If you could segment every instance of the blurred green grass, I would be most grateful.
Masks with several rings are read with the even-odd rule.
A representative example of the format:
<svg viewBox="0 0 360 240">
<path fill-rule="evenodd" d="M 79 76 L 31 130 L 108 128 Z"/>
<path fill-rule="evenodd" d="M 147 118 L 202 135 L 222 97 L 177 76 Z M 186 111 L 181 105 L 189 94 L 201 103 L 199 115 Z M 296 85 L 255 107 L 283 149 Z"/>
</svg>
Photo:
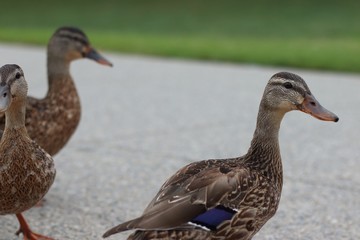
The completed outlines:
<svg viewBox="0 0 360 240">
<path fill-rule="evenodd" d="M 102 1 L 89 0 L 71 1 L 32 1 L 18 0 L 15 5 L 12 1 L 3 2 L 0 11 L 0 41 L 39 44 L 46 44 L 50 36 L 57 27 L 65 25 L 78 26 L 85 31 L 96 48 L 124 52 L 188 58 L 276 65 L 329 70 L 360 72 L 360 1 L 350 0 L 337 1 L 333 0 L 320 0 L 316 1 L 302 0 L 275 0 L 271 1 L 265 0 L 242 1 L 234 0 L 185 0 L 181 1 L 161 0 L 148 1 L 144 0 Z"/>
</svg>

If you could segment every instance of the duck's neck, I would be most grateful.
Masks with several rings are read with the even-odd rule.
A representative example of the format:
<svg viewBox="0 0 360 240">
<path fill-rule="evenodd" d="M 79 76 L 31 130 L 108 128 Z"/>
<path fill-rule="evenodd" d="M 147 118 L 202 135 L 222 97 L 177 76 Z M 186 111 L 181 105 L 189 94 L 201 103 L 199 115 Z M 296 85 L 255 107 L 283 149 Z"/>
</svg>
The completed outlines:
<svg viewBox="0 0 360 240">
<path fill-rule="evenodd" d="M 26 102 L 26 100 L 24 99 L 15 99 L 11 104 L 11 108 L 8 109 L 5 114 L 5 123 L 4 136 L 8 130 L 14 130 L 22 132 L 27 134 L 25 123 Z"/>
<path fill-rule="evenodd" d="M 62 58 L 57 57 L 52 55 L 48 55 L 47 59 L 48 79 L 49 91 L 48 95 L 52 93 L 56 93 L 58 89 L 57 85 L 62 85 L 66 83 L 63 81 L 72 81 L 70 74 L 70 62 Z"/>
<path fill-rule="evenodd" d="M 245 163 L 252 168 L 262 172 L 262 174 L 271 180 L 281 189 L 282 185 L 282 166 L 279 143 L 278 139 L 280 126 L 282 120 L 285 114 L 285 112 L 274 111 L 265 107 L 261 103 L 258 115 L 256 129 L 252 140 L 251 145 L 245 158 Z"/>
</svg>

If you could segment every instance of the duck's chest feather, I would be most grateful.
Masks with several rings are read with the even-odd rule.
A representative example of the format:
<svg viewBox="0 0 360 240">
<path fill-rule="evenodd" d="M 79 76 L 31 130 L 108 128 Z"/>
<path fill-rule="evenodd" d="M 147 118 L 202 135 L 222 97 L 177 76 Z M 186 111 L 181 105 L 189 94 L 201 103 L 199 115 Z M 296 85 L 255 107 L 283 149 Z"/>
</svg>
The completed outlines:
<svg viewBox="0 0 360 240">
<path fill-rule="evenodd" d="M 280 198 L 281 193 L 272 187 L 268 186 L 259 187 L 258 187 L 250 191 L 238 205 L 239 208 L 234 211 L 231 219 L 222 221 L 221 223 L 217 225 L 214 236 L 220 237 L 221 236 L 225 237 L 225 239 L 251 239 L 251 238 L 276 212 L 279 204 Z"/>
<path fill-rule="evenodd" d="M 6 134 L 5 138 L 0 143 L 0 214 L 9 214 L 18 213 L 26 210 L 37 203 L 46 194 L 53 182 L 55 177 L 55 170 L 52 158 L 45 152 L 33 141 L 26 137 L 17 135 Z"/>
</svg>

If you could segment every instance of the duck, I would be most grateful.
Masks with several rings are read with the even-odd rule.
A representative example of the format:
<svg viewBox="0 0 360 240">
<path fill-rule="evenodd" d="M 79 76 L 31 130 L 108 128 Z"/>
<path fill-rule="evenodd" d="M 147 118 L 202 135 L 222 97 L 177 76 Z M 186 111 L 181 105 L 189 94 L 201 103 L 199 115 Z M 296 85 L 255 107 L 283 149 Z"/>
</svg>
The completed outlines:
<svg viewBox="0 0 360 240">
<path fill-rule="evenodd" d="M 80 99 L 73 79 L 70 74 L 70 63 L 75 60 L 85 58 L 93 60 L 102 65 L 112 66 L 112 63 L 103 57 L 96 49 L 92 47 L 87 37 L 83 31 L 75 27 L 61 27 L 54 32 L 49 42 L 47 48 L 47 62 L 48 90 L 46 96 L 41 99 L 30 97 L 27 98 L 26 112 L 26 126 L 29 136 L 34 140 L 45 150 L 52 156 L 56 155 L 67 143 L 75 131 L 80 121 L 81 113 L 81 108 Z M 5 115 L 0 116 L 0 129 L 4 129 L 5 123 Z"/>
<path fill-rule="evenodd" d="M 177 239 L 188 240 L 215 240 L 250 240 L 271 217 L 275 215 L 279 204 L 283 182 L 283 174 L 279 143 L 279 131 L 281 122 L 285 114 L 293 110 L 299 110 L 321 120 L 337 122 L 339 118 L 320 104 L 311 92 L 305 81 L 297 74 L 286 72 L 278 72 L 271 77 L 266 86 L 260 103 L 255 131 L 249 149 L 246 154 L 240 157 L 225 159 L 212 159 L 194 162 L 180 169 L 164 183 L 157 194 L 145 209 L 141 216 L 118 225 L 106 231 L 103 235 L 103 239 L 117 233 L 129 230 L 135 231 L 127 238 L 131 240 L 152 239 L 173 240 Z"/>
<path fill-rule="evenodd" d="M 55 178 L 56 172 L 52 157 L 33 140 L 29 136 L 25 124 L 25 120 L 27 93 L 28 89 L 23 70 L 17 64 L 8 64 L 0 67 L 0 112 L 5 112 L 5 127 L 0 142 L 0 215 L 15 214 L 20 224 L 17 234 L 23 233 L 24 240 L 51 240 L 52 238 L 35 233 L 30 228 L 22 213 L 38 203 L 48 191 L 53 183 Z"/>
</svg>

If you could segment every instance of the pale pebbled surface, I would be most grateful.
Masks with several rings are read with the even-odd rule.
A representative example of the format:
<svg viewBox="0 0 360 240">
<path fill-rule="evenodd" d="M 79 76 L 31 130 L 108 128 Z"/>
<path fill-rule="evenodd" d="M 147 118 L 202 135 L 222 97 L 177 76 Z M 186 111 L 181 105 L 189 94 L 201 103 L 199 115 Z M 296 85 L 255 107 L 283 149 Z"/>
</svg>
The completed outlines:
<svg viewBox="0 0 360 240">
<path fill-rule="evenodd" d="M 278 240 L 360 239 L 360 95 L 360 75 L 247 65 L 192 61 L 103 53 L 114 65 L 113 69 L 87 60 L 75 61 L 70 68 L 79 91 L 83 111 L 81 121 L 77 131 L 66 147 L 55 158 L 57 173 L 55 183 L 47 195 L 44 207 L 31 209 L 24 215 L 34 231 L 58 239 L 85 240 L 100 239 L 105 230 L 121 222 L 139 216 L 165 180 L 179 168 L 189 162 L 212 158 L 225 158 L 243 155 L 248 148 L 254 129 L 259 102 L 268 79 L 277 71 L 291 71 L 303 77 L 316 97 L 322 105 L 340 116 L 339 123 L 323 122 L 299 112 L 292 112 L 285 117 L 280 133 L 280 141 L 284 170 L 284 187 L 278 212 L 253 239 Z M 47 89 L 45 48 L 0 44 L 0 64 L 15 63 L 22 67 L 29 85 L 29 95 L 42 97 Z M 0 216 L 0 240 L 23 239 L 14 235 L 19 225 L 14 215 Z M 114 235 L 108 239 L 124 239 L 129 233 Z"/>
</svg>

